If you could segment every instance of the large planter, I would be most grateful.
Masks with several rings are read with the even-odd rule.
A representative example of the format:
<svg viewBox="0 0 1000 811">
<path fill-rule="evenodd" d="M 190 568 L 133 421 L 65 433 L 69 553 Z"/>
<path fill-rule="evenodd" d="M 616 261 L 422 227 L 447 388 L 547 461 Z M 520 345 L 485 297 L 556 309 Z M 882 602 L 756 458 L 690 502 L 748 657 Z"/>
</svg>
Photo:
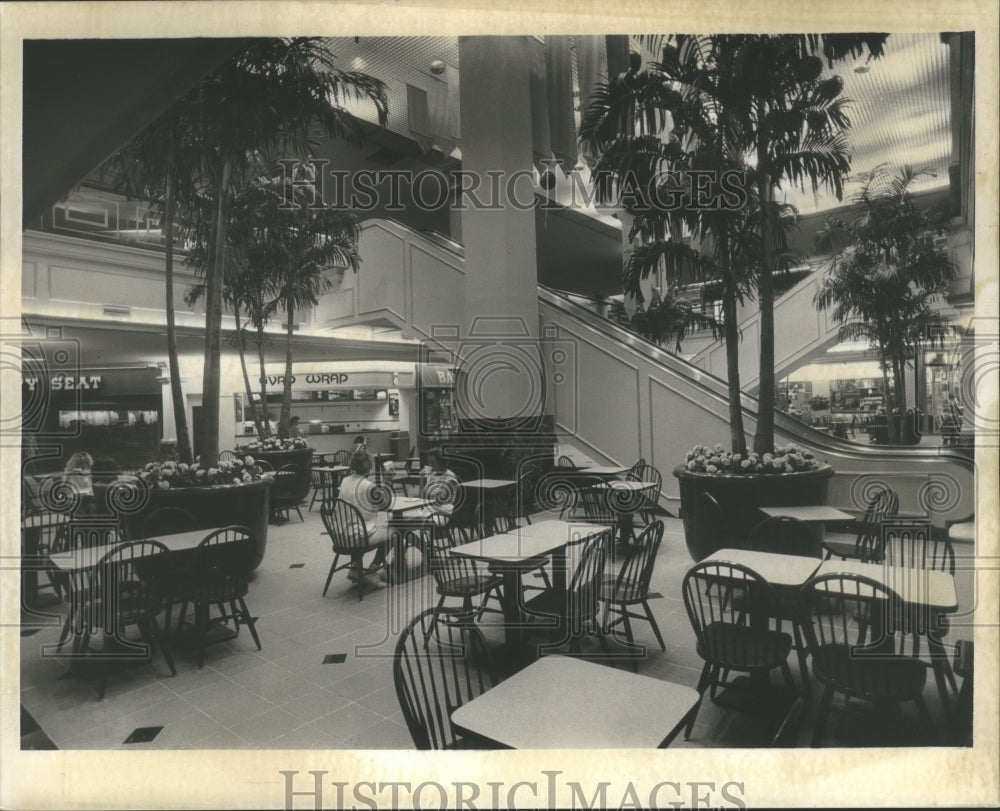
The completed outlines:
<svg viewBox="0 0 1000 811">
<path fill-rule="evenodd" d="M 133 506 L 121 503 L 113 506 L 121 516 L 126 536 L 129 540 L 197 529 L 209 530 L 230 525 L 241 525 L 249 528 L 253 542 L 253 553 L 249 568 L 252 572 L 261 563 L 266 549 L 269 511 L 269 494 L 272 483 L 266 480 L 236 484 L 147 490 L 148 498 L 138 500 Z M 193 517 L 195 527 L 189 526 Z M 179 508 L 176 512 L 165 508 Z"/>
<path fill-rule="evenodd" d="M 287 468 L 284 472 L 290 475 L 280 475 L 275 478 L 270 496 L 272 509 L 285 509 L 299 504 L 306 498 L 311 488 L 311 468 L 314 448 L 308 447 L 289 450 L 251 453 L 255 461 L 266 461 L 277 473 Z"/>
<path fill-rule="evenodd" d="M 686 544 L 693 559 L 698 562 L 721 548 L 741 548 L 753 527 L 766 517 L 759 508 L 764 506 L 821 505 L 826 503 L 829 481 L 834 474 L 832 466 L 826 465 L 816 470 L 776 474 L 746 475 L 723 475 L 692 472 L 679 465 L 672 473 L 680 482 L 681 508 Z M 710 494 L 720 506 L 716 509 L 704 495 Z"/>
</svg>

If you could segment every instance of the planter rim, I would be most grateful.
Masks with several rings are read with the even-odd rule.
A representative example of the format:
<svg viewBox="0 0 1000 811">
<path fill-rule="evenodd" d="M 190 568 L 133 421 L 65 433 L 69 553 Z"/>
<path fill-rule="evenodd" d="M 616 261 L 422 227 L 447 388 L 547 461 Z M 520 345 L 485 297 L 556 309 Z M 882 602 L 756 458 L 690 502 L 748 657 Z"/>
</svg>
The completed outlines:
<svg viewBox="0 0 1000 811">
<path fill-rule="evenodd" d="M 215 491 L 222 489 L 239 489 L 244 488 L 248 489 L 258 486 L 264 486 L 269 487 L 274 484 L 273 479 L 262 479 L 249 482 L 229 483 L 210 485 L 178 486 L 171 486 L 167 488 L 161 488 L 155 485 L 149 485 L 141 480 L 138 481 L 152 491 L 193 492 Z"/>
<path fill-rule="evenodd" d="M 235 447 L 232 453 L 242 453 L 253 456 L 254 455 L 280 453 L 315 451 L 316 449 L 310 445 L 303 447 L 301 447 L 274 449 L 263 449 L 255 451 L 248 450 L 246 451 L 237 451 Z"/>
<path fill-rule="evenodd" d="M 678 479 L 686 477 L 715 481 L 719 480 L 732 481 L 754 481 L 779 479 L 783 477 L 807 477 L 824 478 L 834 475 L 835 471 L 831 465 L 824 463 L 819 468 L 811 470 L 795 471 L 779 473 L 710 473 L 699 471 L 688 471 L 684 465 L 679 465 L 673 469 L 672 473 Z"/>
</svg>

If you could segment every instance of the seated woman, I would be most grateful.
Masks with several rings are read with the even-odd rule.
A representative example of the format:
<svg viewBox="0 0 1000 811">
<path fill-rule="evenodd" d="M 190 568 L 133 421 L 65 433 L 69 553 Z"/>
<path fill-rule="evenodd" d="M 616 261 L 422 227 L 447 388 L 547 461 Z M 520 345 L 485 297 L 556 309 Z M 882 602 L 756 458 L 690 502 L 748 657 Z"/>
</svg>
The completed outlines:
<svg viewBox="0 0 1000 811">
<path fill-rule="evenodd" d="M 372 461 L 370 456 L 362 450 L 353 454 L 349 463 L 350 472 L 340 483 L 339 498 L 358 509 L 365 522 L 369 538 L 372 542 L 382 544 L 376 552 L 371 565 L 365 570 L 366 574 L 381 570 L 379 579 L 386 580 L 385 566 L 389 535 L 388 512 L 378 509 L 381 500 L 376 492 L 376 485 L 367 478 L 372 471 Z M 352 571 L 349 576 L 353 581 L 357 575 Z"/>
<path fill-rule="evenodd" d="M 87 452 L 77 452 L 72 455 L 66 464 L 63 475 L 63 481 L 73 486 L 80 495 L 93 495 L 91 472 L 93 463 L 92 457 Z"/>
<path fill-rule="evenodd" d="M 442 526 L 447 523 L 448 517 L 453 513 L 458 494 L 459 481 L 456 475 L 447 467 L 441 449 L 435 448 L 427 451 L 427 458 L 428 466 L 421 471 L 421 476 L 423 480 L 422 496 L 431 502 L 431 509 L 436 513 L 433 517 L 435 524 Z"/>
</svg>

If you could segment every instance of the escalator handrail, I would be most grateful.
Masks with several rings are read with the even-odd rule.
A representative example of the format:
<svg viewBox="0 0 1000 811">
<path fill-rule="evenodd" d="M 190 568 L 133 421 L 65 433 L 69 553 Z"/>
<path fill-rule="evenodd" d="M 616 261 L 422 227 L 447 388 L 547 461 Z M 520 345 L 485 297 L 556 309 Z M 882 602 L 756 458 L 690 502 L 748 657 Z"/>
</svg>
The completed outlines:
<svg viewBox="0 0 1000 811">
<path fill-rule="evenodd" d="M 610 333 L 620 342 L 722 401 L 728 401 L 728 389 L 726 381 L 682 358 L 670 353 L 639 335 L 575 302 L 560 291 L 538 283 L 538 302 L 566 311 L 599 332 Z M 951 446 L 867 446 L 840 439 L 816 430 L 779 411 L 775 411 L 775 428 L 824 452 L 868 458 L 896 457 L 905 454 L 905 458 L 915 463 L 946 459 L 962 464 L 970 464 L 969 455 Z M 464 249 L 461 244 L 436 231 L 419 231 L 395 219 L 379 216 L 366 221 L 363 225 L 386 222 L 407 233 L 410 239 L 418 239 L 464 260 Z M 757 414 L 758 399 L 743 391 L 741 401 L 744 414 L 753 419 Z"/>
<path fill-rule="evenodd" d="M 572 314 L 595 328 L 612 333 L 624 344 L 642 353 L 651 360 L 684 377 L 710 394 L 728 401 L 728 386 L 724 380 L 667 351 L 611 320 L 597 314 L 552 288 L 539 284 L 539 300 L 553 307 L 572 310 Z M 841 454 L 854 454 L 864 457 L 894 456 L 905 453 L 907 460 L 939 460 L 943 458 L 963 463 L 969 463 L 968 455 L 951 446 L 871 446 L 849 442 L 816 430 L 781 412 L 775 411 L 775 425 L 779 430 L 826 452 Z M 742 408 L 745 415 L 755 419 L 759 400 L 743 391 L 742 396 Z"/>
</svg>

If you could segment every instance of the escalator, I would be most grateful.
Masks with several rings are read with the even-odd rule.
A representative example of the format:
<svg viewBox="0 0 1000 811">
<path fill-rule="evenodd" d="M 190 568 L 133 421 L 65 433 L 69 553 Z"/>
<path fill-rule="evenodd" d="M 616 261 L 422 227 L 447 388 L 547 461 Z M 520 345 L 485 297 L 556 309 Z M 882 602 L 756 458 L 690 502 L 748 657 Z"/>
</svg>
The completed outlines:
<svg viewBox="0 0 1000 811">
<path fill-rule="evenodd" d="M 640 457 L 664 472 L 663 504 L 675 513 L 680 489 L 670 473 L 694 444 L 729 444 L 727 388 L 723 379 L 666 351 L 548 287 L 539 284 L 539 317 L 546 368 L 546 412 L 552 412 L 561 443 L 598 462 L 629 464 Z M 344 283 L 327 294 L 317 309 L 317 325 L 335 327 L 375 321 L 394 325 L 413 338 L 429 339 L 436 325 L 461 323 L 464 319 L 464 250 L 446 237 L 416 232 L 399 223 L 382 219 L 366 222 L 359 245 L 363 263 L 360 273 L 346 275 Z M 949 447 L 892 448 L 856 445 L 821 433 L 780 412 L 776 414 L 776 443 L 796 443 L 833 466 L 837 473 L 830 483 L 829 503 L 846 510 L 861 511 L 877 485 L 885 483 L 899 493 L 901 513 L 930 515 L 935 525 L 966 516 L 974 511 L 973 461 L 967 452 Z M 756 399 L 744 393 L 743 406 L 748 436 L 755 430 Z"/>
<path fill-rule="evenodd" d="M 775 298 L 774 307 L 775 339 L 775 374 L 780 378 L 809 362 L 837 342 L 840 325 L 829 309 L 821 311 L 816 308 L 814 301 L 823 277 L 822 272 L 814 271 L 796 283 L 789 289 Z M 754 307 L 739 321 L 740 341 L 740 382 L 745 391 L 755 392 L 759 384 L 760 311 Z M 684 349 L 693 365 L 724 379 L 726 375 L 726 352 L 724 341 L 706 338 L 699 347 L 686 340 Z"/>
</svg>

